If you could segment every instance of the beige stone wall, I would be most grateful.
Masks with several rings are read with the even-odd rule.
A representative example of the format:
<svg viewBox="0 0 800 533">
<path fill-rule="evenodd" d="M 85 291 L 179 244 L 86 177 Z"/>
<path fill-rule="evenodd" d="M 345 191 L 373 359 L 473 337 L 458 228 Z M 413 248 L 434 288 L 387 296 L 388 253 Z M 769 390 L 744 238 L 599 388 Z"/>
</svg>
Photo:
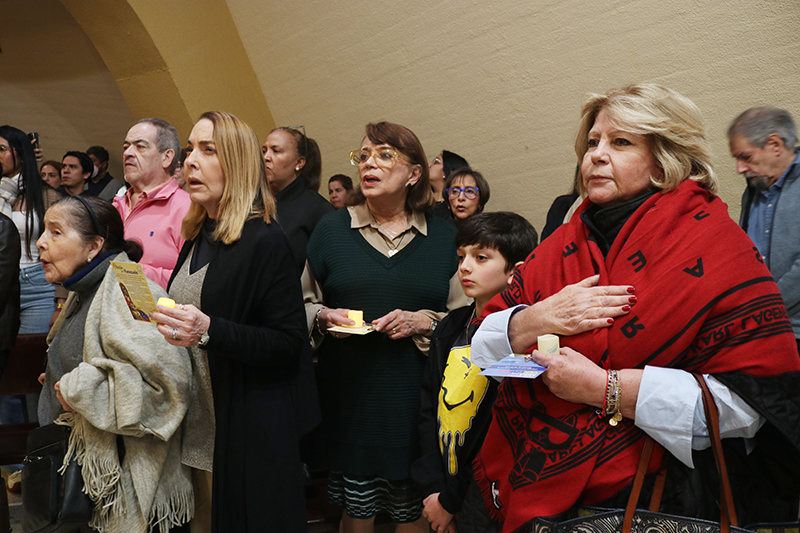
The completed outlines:
<svg viewBox="0 0 800 533">
<path fill-rule="evenodd" d="M 104 145 L 110 152 L 110 174 L 122 180 L 121 146 L 124 136 L 133 119 L 118 86 L 90 40 L 58 0 L 3 0 L 0 8 L 0 124 L 9 124 L 25 131 L 39 131 L 45 159 L 60 160 L 67 150 L 84 150 L 95 144 Z"/>
<path fill-rule="evenodd" d="M 718 1 L 668 0 L 587 2 L 583 0 L 494 0 L 490 2 L 410 0 L 395 3 L 352 1 L 264 2 L 260 0 L 229 0 L 228 4 L 278 125 L 303 124 L 322 147 L 324 177 L 340 172 L 356 175 L 345 156 L 360 143 L 366 122 L 387 119 L 409 126 L 421 139 L 429 157 L 445 148 L 459 153 L 486 176 L 493 187 L 489 210 L 510 209 L 527 216 L 540 230 L 552 198 L 569 190 L 575 164 L 573 142 L 580 106 L 586 94 L 641 81 L 664 83 L 693 99 L 704 113 L 722 184 L 721 194 L 737 217 L 743 180 L 735 174 L 727 149 L 725 129 L 735 114 L 749 106 L 768 103 L 787 108 L 800 120 L 800 4 L 796 1 Z"/>
</svg>

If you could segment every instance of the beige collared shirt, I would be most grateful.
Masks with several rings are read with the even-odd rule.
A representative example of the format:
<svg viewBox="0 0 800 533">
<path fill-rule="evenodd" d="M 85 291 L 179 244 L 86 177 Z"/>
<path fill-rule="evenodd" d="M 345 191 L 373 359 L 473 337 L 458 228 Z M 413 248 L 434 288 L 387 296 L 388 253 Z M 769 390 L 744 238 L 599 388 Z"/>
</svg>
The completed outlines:
<svg viewBox="0 0 800 533">
<path fill-rule="evenodd" d="M 376 220 L 365 204 L 347 207 L 351 218 L 351 229 L 357 229 L 370 245 L 385 256 L 390 257 L 404 248 L 419 234 L 427 236 L 427 222 L 424 213 L 415 213 L 409 217 L 406 227 L 393 238 Z M 315 327 L 316 312 L 325 307 L 322 296 L 322 291 L 307 264 L 301 278 L 308 325 L 312 342 L 316 348 L 325 337 Z M 464 293 L 456 273 L 451 278 L 447 306 L 448 311 L 462 307 L 469 304 L 469 300 Z M 428 353 L 431 332 L 413 336 L 416 345 L 424 354 Z M 424 314 L 434 320 L 439 321 L 448 313 L 422 309 L 416 311 Z"/>
</svg>

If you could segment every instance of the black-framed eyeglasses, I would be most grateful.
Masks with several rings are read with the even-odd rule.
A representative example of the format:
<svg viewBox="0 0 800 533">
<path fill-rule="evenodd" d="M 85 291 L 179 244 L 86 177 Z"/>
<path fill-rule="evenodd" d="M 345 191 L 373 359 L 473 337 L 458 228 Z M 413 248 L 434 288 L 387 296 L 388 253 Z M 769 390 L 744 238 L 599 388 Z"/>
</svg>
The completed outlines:
<svg viewBox="0 0 800 533">
<path fill-rule="evenodd" d="M 450 187 L 446 189 L 447 194 L 450 199 L 456 199 L 460 196 L 462 192 L 467 199 L 473 199 L 479 196 L 479 188 L 475 186 L 469 186 L 464 188 L 454 187 Z"/>
</svg>

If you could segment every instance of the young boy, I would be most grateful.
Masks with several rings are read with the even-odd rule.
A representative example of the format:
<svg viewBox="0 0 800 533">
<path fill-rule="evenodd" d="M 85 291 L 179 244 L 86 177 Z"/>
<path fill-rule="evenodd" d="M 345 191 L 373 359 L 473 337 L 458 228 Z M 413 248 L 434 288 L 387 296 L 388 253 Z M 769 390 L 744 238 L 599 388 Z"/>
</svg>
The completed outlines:
<svg viewBox="0 0 800 533">
<path fill-rule="evenodd" d="M 423 375 L 420 424 L 421 456 L 412 466 L 412 477 L 420 487 L 424 500 L 424 516 L 429 520 L 434 531 L 455 532 L 454 516 L 460 511 L 473 474 L 471 464 L 481 446 L 491 421 L 491 412 L 497 390 L 497 381 L 479 375 L 480 369 L 471 365 L 470 344 L 472 336 L 477 328 L 473 323 L 490 299 L 508 287 L 516 270 L 537 245 L 537 233 L 528 221 L 513 212 L 494 212 L 475 215 L 461 224 L 456 237 L 459 261 L 458 275 L 465 294 L 475 300 L 473 304 L 450 312 L 440 323 L 432 336 L 427 366 Z M 459 523 L 459 533 L 468 525 Z"/>
</svg>

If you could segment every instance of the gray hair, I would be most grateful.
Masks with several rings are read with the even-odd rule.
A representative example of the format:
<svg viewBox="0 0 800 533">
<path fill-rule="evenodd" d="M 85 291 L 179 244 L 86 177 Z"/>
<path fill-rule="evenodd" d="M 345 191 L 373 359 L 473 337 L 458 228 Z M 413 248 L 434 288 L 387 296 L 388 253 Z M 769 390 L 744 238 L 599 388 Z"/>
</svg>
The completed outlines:
<svg viewBox="0 0 800 533">
<path fill-rule="evenodd" d="M 743 135 L 750 144 L 758 148 L 765 148 L 769 135 L 776 134 L 782 139 L 785 146 L 789 149 L 794 148 L 798 140 L 797 128 L 790 113 L 785 110 L 770 106 L 760 106 L 748 109 L 739 115 L 731 124 L 727 133 L 729 140 L 735 137 Z"/>
<path fill-rule="evenodd" d="M 156 147 L 159 153 L 163 153 L 169 149 L 173 150 L 173 157 L 169 169 L 169 174 L 174 174 L 179 164 L 180 154 L 181 150 L 179 138 L 176 128 L 169 123 L 161 119 L 155 118 L 145 118 L 137 121 L 134 125 L 142 123 L 150 124 L 155 127 L 157 131 L 156 136 Z"/>
</svg>

